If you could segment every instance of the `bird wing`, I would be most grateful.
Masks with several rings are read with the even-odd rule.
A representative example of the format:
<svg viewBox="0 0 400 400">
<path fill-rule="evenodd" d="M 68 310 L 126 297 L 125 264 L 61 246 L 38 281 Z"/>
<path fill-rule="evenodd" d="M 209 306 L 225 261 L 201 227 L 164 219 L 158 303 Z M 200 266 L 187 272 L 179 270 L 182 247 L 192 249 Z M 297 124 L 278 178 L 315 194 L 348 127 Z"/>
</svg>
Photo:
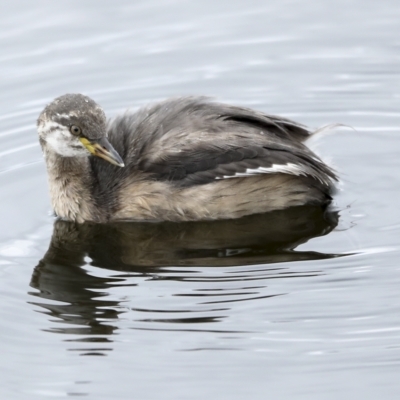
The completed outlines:
<svg viewBox="0 0 400 400">
<path fill-rule="evenodd" d="M 227 179 L 265 174 L 279 173 L 308 176 L 315 179 L 328 188 L 336 177 L 334 172 L 306 147 L 300 143 L 294 144 L 290 141 L 271 137 L 265 137 L 260 131 L 245 135 L 244 130 L 240 133 L 227 131 L 221 132 L 217 135 L 213 132 L 183 132 L 179 133 L 171 132 L 163 137 L 147 152 L 142 157 L 138 167 L 142 171 L 153 174 L 155 179 L 170 181 L 179 186 L 186 187 L 198 184 L 204 184 L 220 179 Z"/>
<path fill-rule="evenodd" d="M 152 174 L 153 180 L 168 181 L 182 187 L 208 183 L 220 179 L 229 179 L 263 174 L 280 173 L 309 176 L 328 188 L 336 178 L 336 174 L 302 143 L 311 135 L 307 128 L 288 119 L 264 114 L 253 110 L 211 102 L 204 98 L 180 98 L 165 101 L 132 114 L 126 114 L 116 119 L 110 124 L 109 131 L 111 137 L 115 137 L 115 145 L 118 151 L 128 151 L 123 157 L 133 168 Z M 124 138 L 125 145 L 119 138 Z"/>
</svg>

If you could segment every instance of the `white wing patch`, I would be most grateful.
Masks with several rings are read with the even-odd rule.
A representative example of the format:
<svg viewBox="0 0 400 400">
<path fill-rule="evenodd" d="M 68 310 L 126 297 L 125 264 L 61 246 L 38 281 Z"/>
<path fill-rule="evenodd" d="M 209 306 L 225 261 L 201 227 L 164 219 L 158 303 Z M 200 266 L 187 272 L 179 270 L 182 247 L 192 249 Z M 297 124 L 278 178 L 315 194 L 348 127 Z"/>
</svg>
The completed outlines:
<svg viewBox="0 0 400 400">
<path fill-rule="evenodd" d="M 310 168 L 309 168 L 291 163 L 285 164 L 274 164 L 270 167 L 260 167 L 252 169 L 250 168 L 246 169 L 245 172 L 237 172 L 233 175 L 225 175 L 221 177 L 217 177 L 216 179 L 227 179 L 243 177 L 249 177 L 264 174 L 270 174 L 281 173 L 299 176 L 311 176 L 320 181 L 321 183 L 326 184 L 317 173 Z"/>
</svg>

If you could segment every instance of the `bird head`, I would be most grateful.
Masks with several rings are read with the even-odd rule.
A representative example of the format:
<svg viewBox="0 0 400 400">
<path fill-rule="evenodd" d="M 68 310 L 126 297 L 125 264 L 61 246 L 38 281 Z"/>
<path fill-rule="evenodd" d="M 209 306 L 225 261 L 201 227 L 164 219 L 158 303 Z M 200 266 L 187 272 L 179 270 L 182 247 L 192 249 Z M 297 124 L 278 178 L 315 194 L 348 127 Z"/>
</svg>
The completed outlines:
<svg viewBox="0 0 400 400">
<path fill-rule="evenodd" d="M 67 94 L 57 98 L 47 105 L 38 118 L 37 124 L 40 140 L 45 143 L 55 152 L 61 156 L 66 157 L 86 157 L 92 155 L 99 157 L 115 165 L 122 167 L 124 166 L 123 160 L 107 139 L 106 120 L 105 114 L 101 107 L 94 101 L 88 97 L 81 94 Z"/>
</svg>

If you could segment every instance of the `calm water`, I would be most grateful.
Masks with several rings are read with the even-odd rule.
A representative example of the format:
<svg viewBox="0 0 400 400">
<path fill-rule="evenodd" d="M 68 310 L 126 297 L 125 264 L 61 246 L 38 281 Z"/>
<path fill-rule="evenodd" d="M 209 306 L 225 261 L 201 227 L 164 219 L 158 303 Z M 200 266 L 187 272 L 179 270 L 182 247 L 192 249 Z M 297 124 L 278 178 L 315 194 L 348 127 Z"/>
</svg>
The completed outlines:
<svg viewBox="0 0 400 400">
<path fill-rule="evenodd" d="M 17 400 L 85 396 L 92 399 L 307 399 L 397 399 L 400 395 L 400 242 L 400 41 L 399 37 L 400 7 L 398 1 L 251 1 L 85 1 L 51 2 L 40 0 L 3 3 L 0 18 L 0 219 L 2 223 L 0 233 L 0 398 Z M 337 168 L 342 178 L 333 208 L 326 213 L 307 207 L 233 221 L 178 224 L 118 224 L 100 227 L 55 221 L 50 212 L 45 169 L 36 137 L 35 120 L 46 102 L 66 92 L 84 92 L 100 103 L 109 115 L 177 94 L 201 94 L 295 119 L 313 127 L 339 122 L 355 129 L 338 129 L 310 144 Z"/>
</svg>

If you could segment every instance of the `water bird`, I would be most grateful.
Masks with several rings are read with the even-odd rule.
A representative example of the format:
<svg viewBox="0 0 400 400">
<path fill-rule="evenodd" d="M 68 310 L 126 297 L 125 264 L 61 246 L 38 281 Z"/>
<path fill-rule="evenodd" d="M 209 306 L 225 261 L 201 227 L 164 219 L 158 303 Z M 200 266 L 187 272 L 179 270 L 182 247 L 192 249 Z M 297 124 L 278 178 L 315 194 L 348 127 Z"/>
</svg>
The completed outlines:
<svg viewBox="0 0 400 400">
<path fill-rule="evenodd" d="M 313 134 L 307 127 L 289 119 L 260 112 L 247 108 L 218 103 L 203 97 L 190 97 L 172 98 L 134 111 L 128 111 L 108 121 L 102 108 L 93 99 L 81 94 L 66 94 L 57 98 L 45 107 L 37 121 L 38 134 L 47 168 L 51 201 L 55 214 L 62 219 L 82 223 L 88 221 L 99 223 L 114 221 L 185 221 L 229 219 L 307 204 L 325 206 L 330 203 L 332 191 L 338 178 L 335 172 L 303 143 Z"/>
</svg>

